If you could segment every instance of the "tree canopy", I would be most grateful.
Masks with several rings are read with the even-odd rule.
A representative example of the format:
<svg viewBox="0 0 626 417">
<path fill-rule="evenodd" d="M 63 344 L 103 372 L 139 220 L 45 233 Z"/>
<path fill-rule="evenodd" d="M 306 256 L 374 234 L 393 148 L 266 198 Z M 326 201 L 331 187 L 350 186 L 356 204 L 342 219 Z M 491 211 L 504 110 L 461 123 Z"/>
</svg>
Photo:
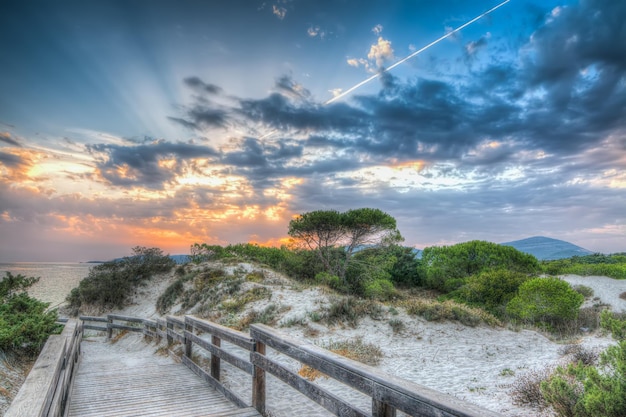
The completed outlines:
<svg viewBox="0 0 626 417">
<path fill-rule="evenodd" d="M 319 210 L 301 214 L 290 222 L 288 234 L 307 249 L 315 251 L 327 271 L 336 275 L 344 280 L 347 267 L 353 254 L 364 247 L 373 247 L 386 245 L 399 242 L 404 240 L 396 227 L 396 220 L 391 216 L 378 209 L 368 208 L 361 208 L 341 212 L 334 210 Z"/>
</svg>

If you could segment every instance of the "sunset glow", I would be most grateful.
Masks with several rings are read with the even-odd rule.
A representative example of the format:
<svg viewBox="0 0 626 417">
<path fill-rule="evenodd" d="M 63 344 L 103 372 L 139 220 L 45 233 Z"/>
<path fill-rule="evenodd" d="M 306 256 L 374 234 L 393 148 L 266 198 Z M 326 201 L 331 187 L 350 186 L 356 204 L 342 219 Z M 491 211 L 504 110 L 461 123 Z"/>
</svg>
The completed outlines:
<svg viewBox="0 0 626 417">
<path fill-rule="evenodd" d="M 223 244 L 249 242 L 272 246 L 288 245 L 288 222 L 300 213 L 322 209 L 378 208 L 395 217 L 406 244 L 417 248 L 476 239 L 501 242 L 540 235 L 568 241 L 593 251 L 610 253 L 626 249 L 626 41 L 606 34 L 621 33 L 626 15 L 625 2 L 567 0 L 491 2 L 363 2 L 354 0 L 332 3 L 310 1 L 154 2 L 101 0 L 96 2 L 31 0 L 27 2 L 5 1 L 0 7 L 0 204 L 0 261 L 79 261 L 126 256 L 134 246 L 158 247 L 172 254 L 186 254 L 193 243 Z M 492 8 L 492 12 L 446 37 L 451 31 Z"/>
</svg>

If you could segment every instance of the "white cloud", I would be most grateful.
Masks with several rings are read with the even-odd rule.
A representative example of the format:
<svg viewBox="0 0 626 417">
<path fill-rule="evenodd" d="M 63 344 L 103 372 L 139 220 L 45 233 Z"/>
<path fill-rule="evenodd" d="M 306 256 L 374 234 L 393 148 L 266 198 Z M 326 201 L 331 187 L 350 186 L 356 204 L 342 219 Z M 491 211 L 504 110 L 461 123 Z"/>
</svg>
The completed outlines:
<svg viewBox="0 0 626 417">
<path fill-rule="evenodd" d="M 318 37 L 323 40 L 326 36 L 326 32 L 323 30 L 318 26 L 310 26 L 307 31 L 307 34 L 311 37 Z"/>
<path fill-rule="evenodd" d="M 373 32 L 378 36 L 380 35 L 383 29 L 383 26 L 379 24 L 377 24 L 373 29 L 372 27 L 372 32 Z"/>
<path fill-rule="evenodd" d="M 386 60 L 392 60 L 394 57 L 394 52 L 390 41 L 383 38 L 379 36 L 377 43 L 371 46 L 370 51 L 368 54 L 368 59 L 376 62 L 377 67 L 381 68 Z"/>
<path fill-rule="evenodd" d="M 282 20 L 285 18 L 287 11 L 287 9 L 283 7 L 280 7 L 276 5 L 273 5 L 273 14 L 277 16 L 278 18 Z"/>
</svg>

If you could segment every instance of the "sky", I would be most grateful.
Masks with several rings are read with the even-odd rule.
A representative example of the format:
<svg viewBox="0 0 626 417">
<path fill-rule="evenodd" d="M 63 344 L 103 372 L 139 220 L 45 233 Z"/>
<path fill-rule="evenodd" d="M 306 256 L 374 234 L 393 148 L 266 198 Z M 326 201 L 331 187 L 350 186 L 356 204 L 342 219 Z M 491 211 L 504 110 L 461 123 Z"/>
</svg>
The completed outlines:
<svg viewBox="0 0 626 417">
<path fill-rule="evenodd" d="M 398 65 L 389 67 L 494 7 L 502 1 L 424 0 L 287 0 L 171 1 L 155 0 L 43 1 L 5 0 L 0 3 L 0 262 L 105 260 L 130 254 L 133 246 L 158 247 L 168 254 L 187 254 L 194 243 L 222 244 L 249 242 L 276 246 L 288 243 L 288 224 L 295 215 L 315 210 L 346 210 L 364 207 L 378 208 L 394 217 L 407 245 L 421 248 L 478 240 L 500 243 L 538 235 L 564 240 L 598 253 L 626 252 L 626 2 L 610 0 L 513 0 Z M 374 75 L 371 81 L 349 90 Z"/>
</svg>

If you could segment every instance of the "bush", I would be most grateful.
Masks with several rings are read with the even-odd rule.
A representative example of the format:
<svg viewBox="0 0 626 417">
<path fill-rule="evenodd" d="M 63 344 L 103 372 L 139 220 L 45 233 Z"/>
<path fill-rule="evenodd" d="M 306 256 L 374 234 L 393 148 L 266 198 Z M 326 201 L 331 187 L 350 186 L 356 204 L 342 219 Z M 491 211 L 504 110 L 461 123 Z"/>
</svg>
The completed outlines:
<svg viewBox="0 0 626 417">
<path fill-rule="evenodd" d="M 567 321 L 575 320 L 578 315 L 579 309 L 584 300 L 583 296 L 572 289 L 570 285 L 566 282 L 557 278 L 535 278 L 523 283 L 519 288 L 518 295 L 510 301 L 506 308 L 506 312 L 514 318 L 531 323 L 544 322 L 552 324 L 560 324 Z"/>
<path fill-rule="evenodd" d="M 323 313 L 323 317 L 328 324 L 346 323 L 353 327 L 357 326 L 360 319 L 368 315 L 373 318 L 379 318 L 382 314 L 382 309 L 380 305 L 370 300 L 364 300 L 353 297 L 343 297 L 339 298 L 334 298 L 330 300 L 330 304 Z"/>
<path fill-rule="evenodd" d="M 502 316 L 507 304 L 515 297 L 519 288 L 522 284 L 530 279 L 528 275 L 524 273 L 500 269 L 496 269 L 482 272 L 467 279 L 466 284 L 451 294 L 452 298 L 458 301 L 481 306 L 494 314 Z"/>
<path fill-rule="evenodd" d="M 602 353 L 599 367 L 587 366 L 581 362 L 558 368 L 547 380 L 541 383 L 541 390 L 545 400 L 556 412 L 558 416 L 587 417 L 622 417 L 626 415 L 626 341 L 621 341 L 618 345 L 612 346 Z"/>
<path fill-rule="evenodd" d="M 377 279 L 372 281 L 364 283 L 364 296 L 368 298 L 385 301 L 392 299 L 396 295 L 396 291 L 393 283 L 385 279 Z"/>
<path fill-rule="evenodd" d="M 512 386 L 510 393 L 514 404 L 542 409 L 548 405 L 544 398 L 541 389 L 541 384 L 548 380 L 552 374 L 552 370 L 549 368 L 546 369 L 534 370 L 521 375 L 516 379 Z"/>
<path fill-rule="evenodd" d="M 617 279 L 626 279 L 626 254 L 621 253 L 611 255 L 595 254 L 584 256 L 575 256 L 571 258 L 551 261 L 544 261 L 542 265 L 544 272 L 551 275 L 555 275 L 574 274 L 584 276 L 589 276 L 594 275 L 611 277 Z"/>
<path fill-rule="evenodd" d="M 345 291 L 345 288 L 342 283 L 340 278 L 338 276 L 331 274 L 327 272 L 321 272 L 315 275 L 315 280 L 316 282 L 323 285 L 326 285 L 331 288 L 340 291 Z"/>
<path fill-rule="evenodd" d="M 603 310 L 600 316 L 600 327 L 612 333 L 613 337 L 618 340 L 622 340 L 626 339 L 626 314 L 622 313 L 613 313 L 607 310 Z"/>
<path fill-rule="evenodd" d="M 493 326 L 497 326 L 501 325 L 500 321 L 494 316 L 480 309 L 467 306 L 450 300 L 443 302 L 421 299 L 417 299 L 404 303 L 407 313 L 424 317 L 427 321 L 442 321 L 447 320 L 454 321 L 458 321 L 465 325 L 474 327 L 482 323 Z"/>
<path fill-rule="evenodd" d="M 584 386 L 576 377 L 572 372 L 568 372 L 560 367 L 545 381 L 541 382 L 540 387 L 541 392 L 545 400 L 552 408 L 558 417 L 566 417 L 585 416 L 584 411 L 580 409 L 579 403 L 584 394 Z"/>
<path fill-rule="evenodd" d="M 57 316 L 56 310 L 46 311 L 48 304 L 31 297 L 24 291 L 39 279 L 37 278 L 28 278 L 20 274 L 16 275 L 6 272 L 5 276 L 0 282 L 0 350 L 6 353 L 22 353 L 33 355 L 38 353 L 50 334 L 58 330 L 60 326 L 56 324 Z"/>
<path fill-rule="evenodd" d="M 132 256 L 96 265 L 91 269 L 88 276 L 80 282 L 78 287 L 73 289 L 67 298 L 68 304 L 76 310 L 84 304 L 90 304 L 103 309 L 114 307 L 121 308 L 125 304 L 135 288 L 150 278 L 153 274 L 170 271 L 175 266 L 175 262 L 167 255 L 163 255 L 161 250 L 157 248 L 134 247 Z"/>
<path fill-rule="evenodd" d="M 531 255 L 523 253 L 510 246 L 499 245 L 494 243 L 481 241 L 472 241 L 451 246 L 431 247 L 424 249 L 421 262 L 422 274 L 424 278 L 424 283 L 427 287 L 447 292 L 458 288 L 463 279 L 475 274 L 491 269 L 503 269 L 528 274 L 538 272 L 540 268 L 537 259 Z M 452 284 L 445 285 L 447 280 L 458 280 Z"/>
<path fill-rule="evenodd" d="M 594 292 L 592 288 L 584 285 L 577 285 L 573 286 L 573 289 L 582 295 L 585 299 L 590 298 L 594 295 Z"/>
<path fill-rule="evenodd" d="M 176 281 L 166 288 L 166 290 L 161 294 L 157 300 L 156 305 L 157 310 L 160 314 L 164 314 L 168 312 L 170 308 L 174 305 L 176 301 L 184 291 L 183 279 L 177 279 Z"/>
</svg>

